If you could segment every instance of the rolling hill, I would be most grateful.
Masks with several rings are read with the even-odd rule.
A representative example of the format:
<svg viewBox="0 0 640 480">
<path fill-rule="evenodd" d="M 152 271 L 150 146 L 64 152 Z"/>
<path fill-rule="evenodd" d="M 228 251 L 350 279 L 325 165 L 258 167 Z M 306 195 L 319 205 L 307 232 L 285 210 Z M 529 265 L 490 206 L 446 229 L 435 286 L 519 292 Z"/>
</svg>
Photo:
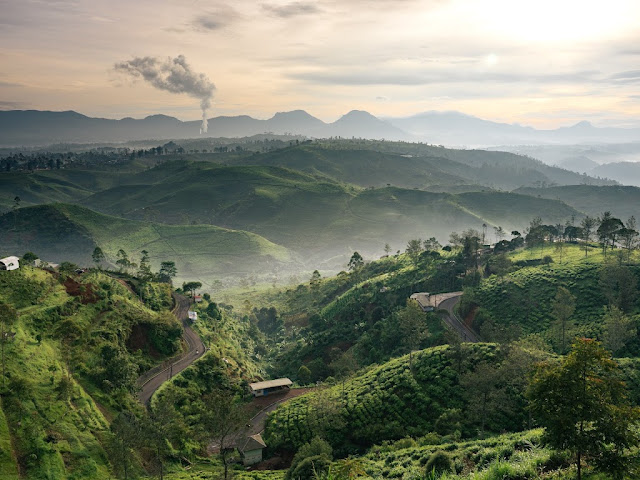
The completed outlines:
<svg viewBox="0 0 640 480">
<path fill-rule="evenodd" d="M 386 241 L 402 248 L 410 238 L 435 236 L 445 242 L 452 231 L 473 227 L 481 229 L 482 223 L 495 223 L 509 229 L 521 229 L 534 216 L 540 215 L 547 221 L 557 223 L 580 213 L 562 203 L 507 193 L 486 193 L 475 198 L 393 187 L 362 190 L 323 176 L 319 179 L 311 175 L 279 167 L 238 166 L 228 167 L 210 163 L 177 161 L 165 163 L 134 176 L 134 184 L 105 190 L 83 200 L 84 205 L 108 214 L 175 224 L 212 224 L 254 232 L 276 243 L 303 253 L 307 259 L 314 261 L 336 255 L 350 255 L 355 249 L 379 253 Z M 482 210 L 491 215 L 491 221 L 484 218 Z M 491 204 L 485 208 L 480 203 L 485 200 Z"/>
<path fill-rule="evenodd" d="M 625 221 L 630 217 L 639 215 L 638 208 L 640 204 L 640 188 L 632 186 L 603 186 L 581 185 L 540 188 L 520 188 L 514 192 L 536 197 L 559 200 L 586 214 L 593 216 L 599 216 L 605 211 L 610 211 L 615 216 Z"/>
<path fill-rule="evenodd" d="M 91 255 L 95 246 L 100 246 L 106 255 L 108 263 L 115 264 L 118 249 L 124 249 L 135 262 L 143 249 L 148 251 L 153 269 L 157 271 L 162 261 L 175 261 L 178 271 L 177 281 L 198 279 L 205 285 L 223 276 L 252 272 L 268 266 L 272 269 L 293 262 L 293 258 L 287 250 L 253 233 L 226 229 L 209 225 L 192 225 L 176 226 L 129 220 L 104 215 L 76 205 L 62 204 L 51 204 L 21 208 L 0 217 L 0 227 L 4 233 L 0 241 L 0 249 L 3 253 L 21 255 L 26 251 L 34 251 L 44 260 L 52 262 L 71 261 L 83 265 L 92 265 Z"/>
</svg>

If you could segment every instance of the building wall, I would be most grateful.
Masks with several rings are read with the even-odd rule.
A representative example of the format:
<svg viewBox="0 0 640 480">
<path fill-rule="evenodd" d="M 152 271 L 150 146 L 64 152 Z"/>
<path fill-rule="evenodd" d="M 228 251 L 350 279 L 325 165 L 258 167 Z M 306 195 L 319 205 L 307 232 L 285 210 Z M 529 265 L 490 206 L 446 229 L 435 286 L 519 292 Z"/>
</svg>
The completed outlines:
<svg viewBox="0 0 640 480">
<path fill-rule="evenodd" d="M 243 452 L 243 465 L 251 465 L 262 461 L 262 449 L 252 450 Z"/>
</svg>

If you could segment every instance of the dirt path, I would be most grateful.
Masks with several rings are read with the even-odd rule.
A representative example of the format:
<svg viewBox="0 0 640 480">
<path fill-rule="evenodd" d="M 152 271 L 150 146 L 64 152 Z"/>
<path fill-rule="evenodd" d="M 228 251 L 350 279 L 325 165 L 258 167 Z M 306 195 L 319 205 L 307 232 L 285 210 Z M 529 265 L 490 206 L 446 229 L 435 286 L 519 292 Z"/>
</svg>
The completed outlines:
<svg viewBox="0 0 640 480">
<path fill-rule="evenodd" d="M 187 351 L 171 359 L 163 364 L 152 369 L 141 376 L 138 380 L 138 384 L 141 388 L 138 398 L 144 405 L 148 404 L 155 391 L 166 381 L 176 374 L 185 369 L 205 353 L 205 348 L 203 342 L 197 334 L 189 325 L 188 312 L 191 302 L 189 298 L 178 294 L 173 294 L 176 306 L 172 312 L 182 324 L 184 329 L 183 338 L 187 346 Z"/>
<path fill-rule="evenodd" d="M 447 325 L 459 335 L 463 342 L 479 342 L 480 338 L 477 333 L 462 322 L 455 313 L 454 308 L 460 300 L 462 293 L 459 294 L 446 299 L 440 302 L 437 306 L 439 308 L 444 309 L 449 313 L 445 316 L 443 318 Z"/>
</svg>

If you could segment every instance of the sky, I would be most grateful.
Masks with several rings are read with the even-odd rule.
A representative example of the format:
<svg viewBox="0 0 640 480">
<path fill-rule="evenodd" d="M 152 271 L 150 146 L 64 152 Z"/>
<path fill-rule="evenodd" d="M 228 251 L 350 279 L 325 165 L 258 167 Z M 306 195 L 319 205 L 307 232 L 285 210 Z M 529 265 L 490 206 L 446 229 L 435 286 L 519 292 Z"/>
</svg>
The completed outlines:
<svg viewBox="0 0 640 480">
<path fill-rule="evenodd" d="M 266 119 L 278 112 L 302 109 L 325 121 L 333 121 L 353 109 L 365 110 L 379 117 L 402 117 L 433 110 L 453 110 L 495 121 L 553 128 L 587 120 L 598 126 L 640 126 L 640 0 L 317 0 L 213 1 L 197 0 L 0 0 L 0 109 L 74 110 L 93 117 L 118 118 L 165 114 L 192 121 L 201 117 L 202 98 L 161 87 L 121 66 L 136 59 L 153 58 L 159 65 L 180 57 L 205 85 L 213 85 L 208 116 L 245 115 Z"/>
</svg>

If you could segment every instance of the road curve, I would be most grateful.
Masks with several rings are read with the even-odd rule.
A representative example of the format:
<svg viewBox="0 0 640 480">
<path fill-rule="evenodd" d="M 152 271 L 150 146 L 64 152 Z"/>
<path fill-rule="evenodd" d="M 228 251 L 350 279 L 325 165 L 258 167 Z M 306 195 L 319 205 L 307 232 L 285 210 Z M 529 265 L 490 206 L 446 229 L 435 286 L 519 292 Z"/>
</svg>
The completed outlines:
<svg viewBox="0 0 640 480">
<path fill-rule="evenodd" d="M 456 314 L 454 310 L 456 305 L 460 301 L 462 294 L 457 295 L 442 301 L 438 306 L 438 308 L 443 309 L 447 311 L 447 315 L 443 317 L 448 326 L 454 330 L 459 335 L 463 342 L 479 342 L 480 340 L 478 334 L 461 321 Z"/>
<path fill-rule="evenodd" d="M 185 369 L 205 353 L 205 348 L 203 342 L 197 334 L 189 325 L 188 312 L 191 302 L 189 298 L 183 295 L 173 294 L 176 306 L 172 312 L 182 324 L 184 329 L 183 338 L 187 347 L 186 351 L 176 357 L 174 357 L 164 364 L 153 369 L 139 377 L 138 384 L 141 389 L 138 397 L 141 403 L 148 404 L 155 391 L 166 381 L 176 374 Z"/>
</svg>

